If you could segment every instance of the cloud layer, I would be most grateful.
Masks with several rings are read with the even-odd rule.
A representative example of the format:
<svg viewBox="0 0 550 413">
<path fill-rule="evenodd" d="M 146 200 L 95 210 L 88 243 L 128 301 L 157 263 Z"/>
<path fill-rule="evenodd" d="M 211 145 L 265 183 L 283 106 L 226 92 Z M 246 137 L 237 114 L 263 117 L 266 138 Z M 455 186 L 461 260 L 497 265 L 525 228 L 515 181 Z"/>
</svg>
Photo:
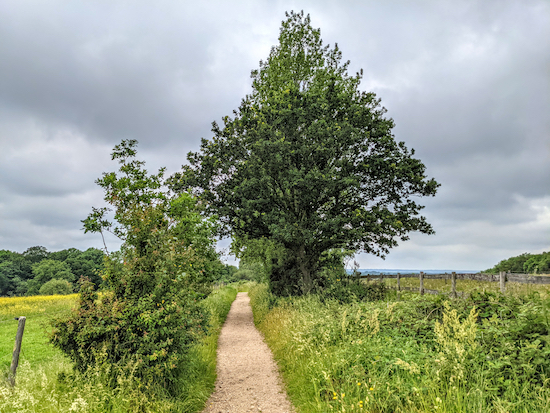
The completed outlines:
<svg viewBox="0 0 550 413">
<path fill-rule="evenodd" d="M 250 73 L 275 45 L 284 11 L 304 9 L 327 43 L 338 43 L 353 72 L 364 68 L 363 89 L 376 92 L 396 123 L 395 136 L 406 143 L 426 165 L 428 174 L 443 184 L 436 198 L 425 200 L 425 214 L 437 232 L 436 236 L 413 235 L 411 240 L 392 251 L 386 261 L 360 254 L 357 259 L 363 268 L 415 268 L 484 269 L 509 256 L 550 249 L 550 4 L 546 0 L 476 2 L 469 0 L 429 2 L 386 1 L 382 2 L 291 1 L 185 2 L 72 2 L 56 1 L 3 2 L 0 6 L 0 101 L 0 248 L 20 251 L 37 244 L 50 249 L 101 247 L 101 239 L 81 232 L 81 221 L 94 206 L 102 206 L 102 194 L 93 182 L 103 172 L 117 169 L 109 159 L 110 149 L 124 137 L 140 141 L 140 156 L 152 171 L 163 165 L 173 172 L 186 162 L 186 153 L 199 147 L 201 137 L 210 137 L 211 122 L 231 113 L 250 90 Z"/>
</svg>

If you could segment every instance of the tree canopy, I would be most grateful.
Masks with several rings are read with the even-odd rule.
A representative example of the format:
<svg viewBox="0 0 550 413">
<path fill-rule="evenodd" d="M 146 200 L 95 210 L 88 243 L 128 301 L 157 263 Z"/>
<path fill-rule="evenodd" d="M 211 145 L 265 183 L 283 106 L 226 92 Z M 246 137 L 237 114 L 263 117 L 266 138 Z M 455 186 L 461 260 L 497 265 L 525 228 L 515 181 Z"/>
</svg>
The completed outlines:
<svg viewBox="0 0 550 413">
<path fill-rule="evenodd" d="M 105 255 L 101 250 L 94 248 L 89 248 L 85 251 L 81 251 L 75 248 L 71 248 L 50 253 L 44 246 L 34 246 L 21 253 L 4 250 L 0 250 L 0 296 L 27 295 L 38 294 L 42 285 L 52 279 L 65 279 L 73 289 L 74 285 L 70 282 L 77 280 L 81 277 L 87 277 L 98 287 L 103 283 L 100 273 L 103 268 L 103 262 Z"/>
<path fill-rule="evenodd" d="M 338 46 L 323 45 L 319 29 L 312 28 L 309 15 L 291 12 L 282 24 L 278 45 L 274 46 L 266 61 L 261 61 L 258 69 L 252 71 L 252 92 L 244 98 L 232 117 L 224 116 L 222 126 L 213 123 L 211 140 L 202 139 L 200 151 L 188 153 L 189 164 L 172 177 L 172 187 L 177 190 L 192 190 L 221 221 L 221 235 L 231 235 L 246 247 L 247 240 L 267 239 L 284 249 L 286 257 L 280 271 L 272 269 L 270 277 L 274 280 L 282 274 L 294 274 L 287 282 L 292 290 L 287 293 L 307 293 L 314 288 L 322 255 L 333 249 L 361 251 L 383 256 L 401 240 L 407 240 L 409 232 L 416 231 L 431 234 L 434 230 L 419 213 L 423 206 L 414 201 L 413 197 L 434 195 L 439 184 L 427 177 L 423 163 L 414 157 L 414 150 L 408 150 L 403 142 L 396 142 L 392 134 L 393 120 L 385 117 L 386 111 L 374 93 L 359 90 L 362 74 L 350 75 Z"/>
<path fill-rule="evenodd" d="M 498 273 L 502 271 L 518 273 L 525 273 L 546 274 L 550 273 L 550 252 L 543 252 L 540 254 L 536 254 L 524 253 L 518 256 L 509 258 L 501 261 L 493 267 L 484 271 L 487 273 Z"/>
</svg>

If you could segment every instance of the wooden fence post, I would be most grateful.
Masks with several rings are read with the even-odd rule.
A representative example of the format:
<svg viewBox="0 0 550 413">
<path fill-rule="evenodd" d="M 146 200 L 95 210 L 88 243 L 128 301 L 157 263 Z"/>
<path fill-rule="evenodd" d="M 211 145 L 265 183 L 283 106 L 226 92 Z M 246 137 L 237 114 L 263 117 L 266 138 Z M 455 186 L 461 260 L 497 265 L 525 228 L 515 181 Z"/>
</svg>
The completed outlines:
<svg viewBox="0 0 550 413">
<path fill-rule="evenodd" d="M 424 295 L 424 273 L 422 272 L 421 271 L 419 276 L 420 286 L 420 294 L 423 295 Z"/>
<path fill-rule="evenodd" d="M 397 273 L 397 290 L 400 291 L 401 291 L 400 277 L 400 273 Z"/>
<path fill-rule="evenodd" d="M 400 300 L 401 300 L 401 288 L 400 277 L 400 273 L 397 273 L 397 299 Z"/>
<path fill-rule="evenodd" d="M 15 380 L 16 370 L 18 366 L 22 340 L 23 335 L 25 326 L 26 317 L 23 316 L 18 318 L 18 326 L 12 358 L 12 362 L 10 368 L 9 382 L 13 387 L 15 384 Z"/>
<path fill-rule="evenodd" d="M 502 271 L 499 273 L 500 277 L 500 289 L 502 294 L 506 293 L 505 292 L 505 287 L 506 273 Z"/>
<path fill-rule="evenodd" d="M 451 296 L 455 298 L 457 297 L 456 284 L 456 272 L 452 272 L 451 277 L 452 284 L 451 285 Z"/>
</svg>

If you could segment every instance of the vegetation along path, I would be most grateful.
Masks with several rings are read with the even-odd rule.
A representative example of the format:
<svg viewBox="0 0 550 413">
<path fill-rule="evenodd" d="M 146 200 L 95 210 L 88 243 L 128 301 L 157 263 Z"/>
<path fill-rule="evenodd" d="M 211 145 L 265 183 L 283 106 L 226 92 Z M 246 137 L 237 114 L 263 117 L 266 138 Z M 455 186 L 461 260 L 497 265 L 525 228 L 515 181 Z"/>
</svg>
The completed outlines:
<svg viewBox="0 0 550 413">
<path fill-rule="evenodd" d="M 208 401 L 204 413 L 242 413 L 249 412 L 282 413 L 295 412 L 292 407 L 281 384 L 277 368 L 270 351 L 259 332 L 254 325 L 250 301 L 247 293 L 238 293 L 237 297 L 232 306 L 220 334 L 218 345 L 217 379 L 215 391 Z"/>
</svg>

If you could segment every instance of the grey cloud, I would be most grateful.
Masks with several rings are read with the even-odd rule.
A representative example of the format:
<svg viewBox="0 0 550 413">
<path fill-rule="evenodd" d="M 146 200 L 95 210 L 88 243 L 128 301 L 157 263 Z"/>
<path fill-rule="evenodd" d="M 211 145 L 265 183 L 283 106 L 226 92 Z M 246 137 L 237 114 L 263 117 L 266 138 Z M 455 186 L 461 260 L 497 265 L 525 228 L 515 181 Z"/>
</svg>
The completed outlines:
<svg viewBox="0 0 550 413">
<path fill-rule="evenodd" d="M 540 208 L 550 207 L 550 25 L 550 3 L 544 0 L 498 1 L 445 0 L 434 2 L 303 1 L 299 7 L 292 1 L 269 2 L 248 0 L 236 2 L 73 2 L 5 2 L 0 5 L 0 135 L 0 248 L 21 249 L 40 244 L 53 248 L 102 246 L 100 237 L 82 234 L 80 222 L 94 206 L 103 206 L 102 194 L 93 181 L 104 172 L 118 169 L 109 159 L 110 149 L 123 138 L 139 139 L 138 155 L 152 172 L 165 165 L 173 173 L 184 163 L 187 151 L 198 149 L 201 137 L 209 138 L 211 122 L 231 113 L 250 90 L 250 73 L 276 42 L 284 11 L 302 9 L 311 15 L 313 26 L 321 28 L 324 43 L 338 43 L 353 72 L 364 68 L 363 89 L 375 91 L 396 123 L 395 136 L 407 144 L 427 166 L 427 173 L 443 184 L 435 198 L 419 200 L 426 205 L 425 214 L 438 233 L 434 236 L 414 234 L 410 241 L 393 250 L 386 261 L 360 255 L 362 266 L 486 268 L 517 251 L 540 250 L 549 245 L 550 235 L 543 225 L 550 226 Z"/>
</svg>

